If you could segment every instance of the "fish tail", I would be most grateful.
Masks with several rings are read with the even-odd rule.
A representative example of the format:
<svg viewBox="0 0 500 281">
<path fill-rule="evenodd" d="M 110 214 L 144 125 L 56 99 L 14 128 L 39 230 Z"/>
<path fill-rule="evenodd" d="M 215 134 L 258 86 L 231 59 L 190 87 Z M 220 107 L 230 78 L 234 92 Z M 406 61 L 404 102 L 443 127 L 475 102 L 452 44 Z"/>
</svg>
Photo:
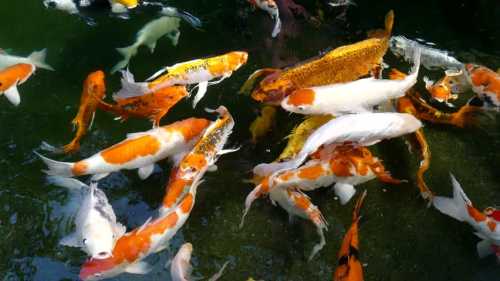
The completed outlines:
<svg viewBox="0 0 500 281">
<path fill-rule="evenodd" d="M 45 60 L 46 60 L 46 49 L 45 49 L 38 51 L 34 51 L 33 53 L 29 55 L 28 59 L 37 67 L 49 70 L 54 71 L 54 68 L 47 64 Z"/>
<path fill-rule="evenodd" d="M 280 33 L 282 24 L 281 23 L 280 16 L 279 18 L 279 13 L 278 13 L 274 16 L 275 20 L 275 25 L 272 32 L 272 37 L 274 38 Z"/>
<path fill-rule="evenodd" d="M 394 12 L 395 11 L 391 10 L 386 14 L 385 21 L 385 31 L 388 36 L 389 36 L 393 33 L 392 32 L 394 21 L 394 16 L 395 18 Z"/>
<path fill-rule="evenodd" d="M 52 184 L 60 187 L 64 187 L 72 191 L 78 191 L 82 189 L 83 188 L 88 188 L 89 186 L 78 180 L 71 178 L 64 177 L 58 176 L 47 176 L 47 183 Z"/>
<path fill-rule="evenodd" d="M 263 191 L 261 187 L 262 185 L 259 184 L 259 185 L 254 188 L 247 196 L 245 200 L 245 206 L 239 227 L 240 229 L 243 228 L 245 219 L 254 201 L 259 198 L 263 195 Z"/>
<path fill-rule="evenodd" d="M 35 154 L 47 165 L 48 169 L 43 171 L 50 176 L 72 177 L 73 175 L 72 169 L 74 165 L 74 163 L 68 162 L 61 162 L 50 159 L 34 151 Z"/>
<path fill-rule="evenodd" d="M 117 93 L 113 94 L 113 99 L 116 100 L 124 99 L 132 97 L 141 96 L 151 91 L 150 90 L 147 83 L 143 82 L 135 82 L 133 74 L 128 70 L 122 71 L 121 85 L 122 87 Z"/>
<path fill-rule="evenodd" d="M 53 153 L 59 154 L 64 153 L 63 149 L 60 147 L 56 147 L 44 141 L 42 141 L 39 148 L 45 151 L 47 151 Z"/>
<path fill-rule="evenodd" d="M 131 57 L 136 55 L 138 50 L 138 47 L 134 44 L 127 47 L 119 48 L 116 49 L 124 58 L 115 65 L 111 70 L 112 74 L 124 68 L 128 65 L 131 58 Z"/>
<path fill-rule="evenodd" d="M 360 211 L 363 205 L 365 197 L 366 197 L 367 193 L 366 189 L 359 197 L 356 202 L 353 212 L 353 222 L 359 219 L 360 215 Z"/>
<path fill-rule="evenodd" d="M 433 199 L 433 204 L 436 209 L 443 213 L 456 219 L 456 220 L 463 221 L 467 218 L 467 214 L 466 205 L 470 203 L 469 199 L 466 196 L 463 190 L 458 182 L 452 174 L 450 174 L 451 179 L 453 186 L 453 198 L 449 198 L 438 196 Z"/>
</svg>

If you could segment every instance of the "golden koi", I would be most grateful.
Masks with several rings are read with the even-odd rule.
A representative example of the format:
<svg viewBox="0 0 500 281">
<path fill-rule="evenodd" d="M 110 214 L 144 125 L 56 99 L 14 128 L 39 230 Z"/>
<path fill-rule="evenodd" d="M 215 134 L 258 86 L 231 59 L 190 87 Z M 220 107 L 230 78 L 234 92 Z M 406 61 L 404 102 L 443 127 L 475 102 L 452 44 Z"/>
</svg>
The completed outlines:
<svg viewBox="0 0 500 281">
<path fill-rule="evenodd" d="M 234 126 L 234 120 L 230 113 L 224 106 L 221 106 L 215 111 L 220 114 L 218 119 L 210 124 L 194 146 L 192 150 L 182 158 L 177 167 L 172 170 L 170 178 L 166 188 L 166 194 L 163 200 L 163 203 L 160 209 L 160 214 L 163 214 L 174 208 L 183 195 L 197 178 L 202 178 L 206 171 L 211 167 L 216 167 L 215 163 L 220 155 L 231 152 L 236 150 L 224 150 L 223 148 Z"/>
<path fill-rule="evenodd" d="M 193 146 L 208 126 L 210 121 L 206 119 L 194 118 L 189 118 L 166 126 L 154 128 L 148 131 L 137 133 L 128 134 L 125 140 L 99 152 L 88 158 L 74 163 L 68 162 L 58 162 L 39 155 L 48 167 L 47 174 L 68 177 L 87 175 L 93 175 L 93 180 L 99 180 L 111 173 L 124 169 L 139 169 L 138 171 L 140 178 L 145 179 L 153 172 L 155 162 L 159 161 L 168 157 L 175 157 L 180 153 L 184 153 Z"/>
<path fill-rule="evenodd" d="M 22 84 L 29 79 L 29 77 L 33 74 L 35 70 L 35 66 L 32 64 L 19 63 L 8 67 L 4 69 L 0 70 L 0 95 L 3 94 L 14 106 L 18 106 L 20 103 L 20 96 L 18 91 L 17 86 Z"/>
<path fill-rule="evenodd" d="M 345 235 L 338 254 L 337 263 L 337 267 L 333 275 L 333 281 L 363 281 L 363 270 L 359 258 L 359 249 L 358 226 L 360 218 L 359 214 L 365 198 L 366 196 L 366 191 L 364 191 L 362 195 L 357 199 L 353 212 L 352 223 L 349 229 Z"/>
<path fill-rule="evenodd" d="M 500 210 L 490 207 L 483 212 L 477 210 L 467 196 L 458 182 L 453 175 L 450 175 L 453 187 L 453 197 L 451 198 L 436 196 L 433 201 L 433 206 L 442 213 L 447 215 L 457 220 L 466 222 L 474 228 L 476 232 L 475 234 L 482 240 L 477 245 L 477 249 L 478 253 L 481 258 L 491 254 L 496 253 L 500 262 Z"/>
<path fill-rule="evenodd" d="M 82 265 L 79 276 L 82 281 L 98 280 L 113 277 L 125 272 L 140 274 L 146 274 L 151 268 L 147 263 L 141 261 L 150 255 L 164 250 L 168 245 L 169 241 L 186 222 L 194 206 L 197 188 L 200 182 L 193 183 L 188 192 L 174 209 L 168 213 L 155 219 L 146 221 L 141 227 L 137 228 L 132 231 L 125 234 L 117 241 L 112 253 L 111 257 L 104 259 L 92 259 L 88 260 Z"/>
<path fill-rule="evenodd" d="M 238 69 L 247 62 L 248 57 L 248 53 L 240 51 L 235 51 L 218 56 L 205 59 L 198 59 L 186 62 L 178 63 L 172 66 L 164 67 L 147 79 L 148 82 L 135 82 L 132 74 L 128 71 L 124 72 L 122 80 L 122 89 L 114 95 L 115 99 L 122 99 L 147 94 L 172 85 L 188 85 L 197 84 L 198 89 L 193 101 L 193 107 L 199 102 L 206 92 L 208 86 L 216 84 L 229 77 Z M 219 80 L 210 82 L 211 80 L 219 78 Z"/>
<path fill-rule="evenodd" d="M 391 10 L 386 16 L 385 25 L 385 30 L 379 34 L 374 38 L 367 39 L 360 42 L 349 45 L 339 47 L 314 60 L 282 70 L 276 69 L 269 69 L 258 70 L 252 74 L 241 89 L 251 89 L 256 80 L 264 75 L 266 76 L 252 93 L 252 98 L 260 102 L 275 104 L 279 104 L 279 102 L 293 91 L 301 88 L 326 85 L 336 83 L 349 82 L 369 73 L 371 70 L 379 68 L 382 62 L 382 58 L 388 49 L 390 35 L 392 30 L 394 14 Z"/>
<path fill-rule="evenodd" d="M 118 99 L 115 104 L 109 104 L 99 99 L 99 109 L 110 112 L 118 116 L 118 117 L 122 122 L 126 121 L 129 117 L 146 118 L 152 121 L 154 126 L 157 127 L 160 125 L 160 120 L 168 113 L 170 109 L 182 99 L 188 95 L 188 93 L 185 86 L 173 86 L 158 90 L 158 91 L 142 96 L 126 98 L 127 99 Z"/>
<path fill-rule="evenodd" d="M 275 121 L 276 109 L 275 107 L 268 105 L 264 105 L 261 109 L 260 115 L 252 122 L 249 128 L 252 138 L 252 143 L 256 143 L 258 139 L 266 135 L 271 129 Z"/>
</svg>

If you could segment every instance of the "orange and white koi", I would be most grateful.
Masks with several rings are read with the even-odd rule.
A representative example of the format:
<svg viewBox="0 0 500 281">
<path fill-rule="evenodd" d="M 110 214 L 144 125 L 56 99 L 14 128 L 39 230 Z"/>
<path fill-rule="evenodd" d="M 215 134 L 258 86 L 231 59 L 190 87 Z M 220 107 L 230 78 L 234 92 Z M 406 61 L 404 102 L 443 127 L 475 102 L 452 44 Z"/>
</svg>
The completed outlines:
<svg viewBox="0 0 500 281">
<path fill-rule="evenodd" d="M 0 71 L 0 95 L 3 94 L 14 106 L 18 106 L 20 103 L 20 96 L 17 87 L 27 81 L 32 74 L 33 74 L 35 70 L 35 66 L 32 64 L 26 64 L 23 63 L 19 64 L 13 65 L 1 70 Z"/>
<path fill-rule="evenodd" d="M 280 19 L 278 6 L 274 0 L 248 0 L 250 4 L 259 8 L 267 12 L 275 21 L 275 25 L 272 32 L 272 36 L 273 38 L 277 36 L 280 33 L 281 29 L 281 21 Z"/>
<path fill-rule="evenodd" d="M 175 207 L 178 202 L 196 179 L 202 177 L 208 169 L 216 169 L 215 164 L 219 156 L 236 150 L 238 149 L 230 149 L 224 150 L 223 148 L 234 126 L 234 120 L 230 113 L 224 106 L 221 106 L 214 111 L 219 113 L 219 118 L 210 124 L 191 151 L 184 156 L 177 167 L 172 170 L 170 178 L 166 188 L 166 194 L 159 212 L 163 214 Z"/>
<path fill-rule="evenodd" d="M 181 247 L 177 253 L 172 261 L 170 268 L 171 276 L 173 281 L 190 281 L 195 280 L 191 277 L 192 267 L 190 263 L 193 249 L 192 243 L 184 243 Z M 229 262 L 228 260 L 222 267 L 215 275 L 208 279 L 208 281 L 215 281 L 219 279 L 222 275 L 222 274 Z"/>
<path fill-rule="evenodd" d="M 361 217 L 359 214 L 366 195 L 366 189 L 356 202 L 353 212 L 352 223 L 349 229 L 345 235 L 338 254 L 337 263 L 337 267 L 333 275 L 333 281 L 363 281 L 363 270 L 359 258 L 359 249 L 358 226 L 359 221 Z"/>
<path fill-rule="evenodd" d="M 173 123 L 169 125 L 156 128 L 143 132 L 128 134 L 125 140 L 99 152 L 90 157 L 74 163 L 68 162 L 58 162 L 39 155 L 48 167 L 47 174 L 68 177 L 87 175 L 93 175 L 93 180 L 99 180 L 106 176 L 110 173 L 124 169 L 139 169 L 138 173 L 141 179 L 147 178 L 153 171 L 155 162 L 159 161 L 168 157 L 179 157 L 178 155 L 184 153 L 193 146 L 208 126 L 210 121 L 206 119 L 194 118 L 189 118 L 184 120 Z"/>
<path fill-rule="evenodd" d="M 491 207 L 482 212 L 475 208 L 454 176 L 450 174 L 453 187 L 453 198 L 449 198 L 438 196 L 434 198 L 433 203 L 434 207 L 444 214 L 445 214 L 457 220 L 466 222 L 476 230 L 475 234 L 482 240 L 477 245 L 477 250 L 480 257 L 484 257 L 490 254 L 496 253 L 499 260 L 500 260 L 500 211 Z"/>
<path fill-rule="evenodd" d="M 484 66 L 477 65 L 473 64 L 467 64 L 465 68 L 466 68 L 466 74 L 474 92 L 478 95 L 479 99 L 483 102 L 482 108 L 487 109 L 500 110 L 500 74 Z"/>
<path fill-rule="evenodd" d="M 320 236 L 320 242 L 316 244 L 308 258 L 310 260 L 323 248 L 326 243 L 324 235 L 324 230 L 327 230 L 328 224 L 318 207 L 313 204 L 308 196 L 299 190 L 292 188 L 288 188 L 284 189 L 280 188 L 274 188 L 270 191 L 269 198 L 273 204 L 277 203 L 290 214 L 290 220 L 294 215 L 311 221 L 316 226 L 318 235 Z"/>
<path fill-rule="evenodd" d="M 422 123 L 412 115 L 401 113 L 360 113 L 340 116 L 326 123 L 320 127 L 310 135 L 304 144 L 300 152 L 292 159 L 278 163 L 263 163 L 256 166 L 253 170 L 254 174 L 261 176 L 266 176 L 284 170 L 293 169 L 301 165 L 308 156 L 318 150 L 322 145 L 335 144 L 339 145 L 348 142 L 364 146 L 372 145 L 386 139 L 397 137 L 414 132 L 422 126 Z"/>
<path fill-rule="evenodd" d="M 131 117 L 146 118 L 153 122 L 153 126 L 158 127 L 163 116 L 167 114 L 171 108 L 175 105 L 182 99 L 188 95 L 188 93 L 185 86 L 173 86 L 171 87 L 164 88 L 152 93 L 141 96 L 122 99 L 118 99 L 115 104 L 110 104 L 100 100 L 99 109 L 110 112 L 118 116 L 117 118 L 123 122 Z"/>
<path fill-rule="evenodd" d="M 161 251 L 168 247 L 169 241 L 186 222 L 194 206 L 198 184 L 202 183 L 198 181 L 191 185 L 189 191 L 174 209 L 167 213 L 154 219 L 150 219 L 141 226 L 125 234 L 117 241 L 112 253 L 111 257 L 104 259 L 89 259 L 82 265 L 79 276 L 82 281 L 98 280 L 113 277 L 125 272 L 137 274 L 147 274 L 151 269 L 150 265 L 142 260 L 150 255 Z"/>
<path fill-rule="evenodd" d="M 445 76 L 436 82 L 435 82 L 424 76 L 423 81 L 424 79 L 426 89 L 427 89 L 433 99 L 439 102 L 444 103 L 453 108 L 453 105 L 447 101 L 452 100 L 456 100 L 458 97 L 458 93 L 464 92 L 467 87 L 464 82 L 465 78 L 462 70 L 458 71 L 450 70 L 445 70 Z"/>
<path fill-rule="evenodd" d="M 404 79 L 400 80 L 365 78 L 350 82 L 333 84 L 324 86 L 300 89 L 293 92 L 281 101 L 282 108 L 288 111 L 296 113 L 309 115 L 330 114 L 337 116 L 347 114 L 373 111 L 373 107 L 389 100 L 400 97 L 417 82 L 418 72 L 420 64 L 420 53 L 418 50 L 414 52 L 414 67 L 411 74 Z"/>
<path fill-rule="evenodd" d="M 206 92 L 208 86 L 216 84 L 229 77 L 238 69 L 247 62 L 248 57 L 248 53 L 240 51 L 234 51 L 219 56 L 202 59 L 197 59 L 186 62 L 178 63 L 172 66 L 168 66 L 161 69 L 146 80 L 149 82 L 135 82 L 132 74 L 127 71 L 123 72 L 122 82 L 122 89 L 114 95 L 114 99 L 120 99 L 143 95 L 167 87 L 174 85 L 186 85 L 197 84 L 197 93 L 193 100 L 193 108 L 202 99 Z M 211 80 L 219 78 L 216 82 Z"/>
</svg>

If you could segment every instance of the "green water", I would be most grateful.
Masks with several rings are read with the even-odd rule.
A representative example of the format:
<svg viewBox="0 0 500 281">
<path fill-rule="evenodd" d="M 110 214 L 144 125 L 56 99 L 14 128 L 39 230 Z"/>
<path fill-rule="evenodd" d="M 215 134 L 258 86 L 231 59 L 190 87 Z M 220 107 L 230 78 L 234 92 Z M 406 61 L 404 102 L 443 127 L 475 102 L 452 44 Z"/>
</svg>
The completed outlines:
<svg viewBox="0 0 500 281">
<path fill-rule="evenodd" d="M 141 79 L 165 65 L 233 50 L 248 50 L 250 55 L 248 64 L 221 84 L 210 87 L 207 95 L 193 112 L 190 101 L 182 101 L 163 119 L 162 125 L 191 116 L 209 116 L 202 109 L 225 104 L 236 118 L 236 128 L 230 139 L 229 146 L 243 145 L 241 151 L 221 157 L 218 171 L 205 174 L 205 183 L 199 188 L 197 202 L 190 218 L 172 241 L 170 251 L 165 251 L 146 259 L 155 266 L 153 272 L 145 276 L 124 274 L 111 280 L 170 280 L 169 271 L 163 266 L 183 242 L 194 244 L 193 262 L 195 275 L 209 277 L 227 260 L 232 261 L 221 280 L 245 280 L 249 277 L 267 280 L 330 280 L 341 240 L 349 224 L 353 202 L 341 207 L 331 190 L 325 189 L 309 193 L 313 202 L 320 208 L 330 224 L 325 248 L 309 263 L 307 257 L 318 238 L 310 222 L 298 219 L 290 225 L 286 212 L 263 199 L 256 202 L 241 231 L 238 226 L 245 196 L 253 187 L 244 181 L 255 164 L 273 160 L 285 143 L 283 138 L 300 118 L 282 112 L 274 132 L 255 147 L 249 143 L 248 127 L 258 107 L 250 98 L 235 94 L 247 76 L 257 68 L 290 64 L 316 55 L 321 51 L 364 38 L 365 30 L 381 27 L 384 14 L 391 8 L 396 9 L 395 34 L 423 38 L 456 53 L 463 61 L 481 63 L 493 69 L 500 68 L 500 8 L 497 1 L 375 1 L 358 1 L 358 6 L 350 8 L 346 21 L 334 19 L 338 12 L 327 12 L 327 23 L 319 28 L 298 20 L 296 37 L 278 42 L 269 40 L 273 22 L 264 13 L 251 11 L 245 1 L 177 0 L 168 4 L 187 10 L 204 21 L 203 31 L 195 30 L 182 22 L 180 44 L 173 48 L 166 39 L 160 40 L 154 55 L 144 48 L 132 59 L 131 70 Z M 121 58 L 114 49 L 132 43 L 135 34 L 143 25 L 157 16 L 153 8 L 133 12 L 129 21 L 108 16 L 106 12 L 91 12 L 99 26 L 90 27 L 77 17 L 53 10 L 46 10 L 38 0 L 20 0 L 4 2 L 0 10 L 0 47 L 24 55 L 41 48 L 48 48 L 48 62 L 55 68 L 55 72 L 40 70 L 20 88 L 22 103 L 15 109 L 3 97 L 0 101 L 0 280 L 76 280 L 85 255 L 78 250 L 59 246 L 58 241 L 69 228 L 59 223 L 67 196 L 65 190 L 44 183 L 43 165 L 32 153 L 43 140 L 59 145 L 67 143 L 72 137 L 70 121 L 77 112 L 82 82 L 88 73 L 99 68 L 107 71 Z M 470 227 L 438 213 L 419 198 L 414 182 L 418 160 L 416 154 L 409 153 L 403 138 L 378 144 L 373 150 L 395 177 L 408 179 L 409 183 L 398 186 L 386 186 L 376 181 L 359 186 L 358 190 L 369 189 L 360 232 L 360 249 L 366 280 L 433 280 L 500 280 L 500 268 L 493 257 L 478 260 L 475 250 L 476 239 Z M 500 129 L 498 113 L 481 119 L 480 128 L 464 130 L 426 124 L 425 130 L 433 155 L 431 167 L 426 176 L 428 184 L 437 194 L 450 195 L 449 171 L 455 174 L 472 200 L 479 208 L 500 204 L 498 169 L 500 161 Z M 119 218 L 130 230 L 142 224 L 160 204 L 170 167 L 166 162 L 161 164 L 163 171 L 142 182 L 134 171 L 115 173 L 100 182 Z M 92 131 L 83 141 L 81 151 L 75 155 L 56 159 L 68 161 L 86 157 L 124 138 L 126 133 L 147 130 L 151 124 L 144 120 L 131 120 L 126 123 L 118 123 L 107 113 L 98 112 Z M 118 89 L 119 75 L 108 76 L 108 95 Z M 398 67 L 400 62 L 388 54 L 387 63 Z M 314 11 L 316 3 L 309 3 L 310 10 Z"/>
</svg>

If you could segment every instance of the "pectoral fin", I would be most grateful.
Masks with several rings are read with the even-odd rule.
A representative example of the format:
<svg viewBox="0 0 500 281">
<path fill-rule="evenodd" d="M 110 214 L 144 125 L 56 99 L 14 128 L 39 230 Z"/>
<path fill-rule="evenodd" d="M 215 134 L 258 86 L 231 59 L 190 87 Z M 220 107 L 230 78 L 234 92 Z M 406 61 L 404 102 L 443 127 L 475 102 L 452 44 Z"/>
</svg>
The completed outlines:
<svg viewBox="0 0 500 281">
<path fill-rule="evenodd" d="M 66 236 L 59 241 L 59 244 L 62 245 L 70 247 L 81 247 L 81 244 L 77 235 L 76 236 L 76 232 L 75 232 Z"/>
<path fill-rule="evenodd" d="M 193 100 L 193 108 L 195 108 L 197 104 L 204 96 L 207 91 L 208 83 L 208 81 L 205 81 L 200 83 L 199 82 L 198 87 L 197 93 L 195 96 Z"/>
<path fill-rule="evenodd" d="M 155 164 L 152 164 L 147 166 L 139 168 L 138 170 L 138 174 L 141 179 L 142 180 L 143 180 L 147 178 L 153 173 Z"/>
<path fill-rule="evenodd" d="M 18 106 L 20 103 L 20 96 L 17 87 L 17 80 L 11 87 L 4 92 L 4 94 L 9 101 L 10 102 L 15 106 Z"/>
<path fill-rule="evenodd" d="M 339 198 L 342 205 L 344 205 L 352 198 L 356 191 L 353 185 L 344 183 L 337 182 L 334 186 L 334 190 L 336 194 Z"/>
<path fill-rule="evenodd" d="M 140 261 L 132 264 L 128 266 L 127 267 L 125 271 L 129 273 L 136 274 L 146 274 L 150 272 L 152 268 L 148 263 Z"/>
<path fill-rule="evenodd" d="M 95 182 L 100 180 L 108 176 L 110 174 L 108 173 L 103 173 L 101 174 L 96 174 L 91 177 L 91 181 Z"/>
<path fill-rule="evenodd" d="M 214 172 L 218 170 L 218 169 L 217 165 L 213 164 L 215 165 L 210 165 L 207 170 L 209 172 Z"/>
</svg>

